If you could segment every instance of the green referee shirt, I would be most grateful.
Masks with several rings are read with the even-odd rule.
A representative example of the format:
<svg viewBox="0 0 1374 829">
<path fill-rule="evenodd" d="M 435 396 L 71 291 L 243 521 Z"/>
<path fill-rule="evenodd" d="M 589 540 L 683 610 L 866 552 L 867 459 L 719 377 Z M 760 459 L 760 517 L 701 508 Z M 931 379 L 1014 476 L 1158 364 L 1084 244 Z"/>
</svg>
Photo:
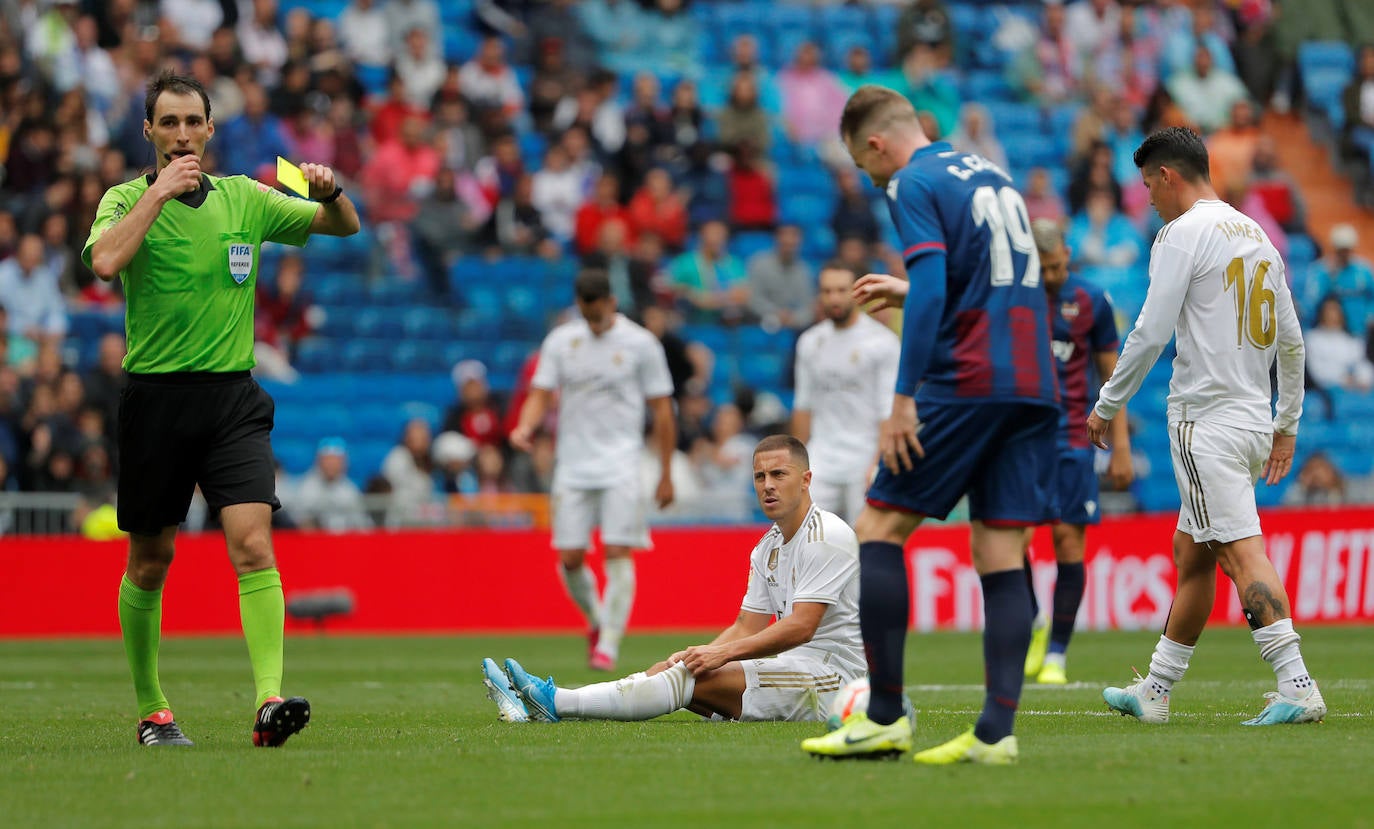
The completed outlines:
<svg viewBox="0 0 1374 829">
<path fill-rule="evenodd" d="M 253 364 L 255 290 L 260 246 L 264 240 L 304 246 L 318 206 L 315 202 L 290 197 L 244 176 L 223 177 L 203 176 L 201 189 L 165 203 L 134 257 L 120 273 L 126 298 L 127 355 L 122 366 L 126 371 L 140 373 L 199 372 L 230 372 L 252 369 Z M 92 247 L 104 232 L 127 214 L 152 183 L 149 175 L 112 187 L 102 198 L 81 258 L 90 268 Z"/>
</svg>

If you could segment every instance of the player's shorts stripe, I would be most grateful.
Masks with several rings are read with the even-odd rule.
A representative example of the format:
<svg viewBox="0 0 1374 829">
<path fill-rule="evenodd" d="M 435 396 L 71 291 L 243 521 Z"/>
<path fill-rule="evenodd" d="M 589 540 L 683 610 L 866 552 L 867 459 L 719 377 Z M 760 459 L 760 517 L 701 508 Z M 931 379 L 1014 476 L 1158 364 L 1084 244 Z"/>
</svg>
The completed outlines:
<svg viewBox="0 0 1374 829">
<path fill-rule="evenodd" d="M 908 259 L 919 252 L 930 250 L 947 251 L 946 245 L 941 242 L 931 241 L 914 244 L 903 251 L 903 257 Z"/>
<path fill-rule="evenodd" d="M 1204 529 L 1210 527 L 1210 519 L 1206 508 L 1204 492 L 1192 453 L 1191 447 L 1194 423 L 1186 422 L 1178 426 L 1180 449 L 1180 457 L 1190 484 L 1189 501 L 1195 518 L 1200 524 L 1199 528 Z"/>
</svg>

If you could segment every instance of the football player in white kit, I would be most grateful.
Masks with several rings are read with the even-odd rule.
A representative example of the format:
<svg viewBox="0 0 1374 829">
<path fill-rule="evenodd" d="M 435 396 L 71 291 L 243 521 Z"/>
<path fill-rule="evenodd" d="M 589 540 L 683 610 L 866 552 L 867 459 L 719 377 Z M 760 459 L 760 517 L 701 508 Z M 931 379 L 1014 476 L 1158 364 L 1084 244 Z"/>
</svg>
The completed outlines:
<svg viewBox="0 0 1374 829">
<path fill-rule="evenodd" d="M 862 509 L 877 455 L 879 424 L 889 415 L 900 355 L 900 341 L 894 332 L 862 311 L 853 298 L 853 285 L 860 275 L 848 265 L 836 261 L 825 264 L 819 273 L 819 296 L 825 319 L 803 332 L 798 341 L 795 365 L 795 395 L 791 434 L 808 445 L 814 477 L 811 486 L 812 500 L 823 509 L 833 511 L 851 523 Z"/>
<path fill-rule="evenodd" d="M 528 674 L 514 659 L 506 659 L 504 670 L 491 659 L 483 660 L 483 680 L 504 721 L 579 719 L 643 720 L 686 709 L 704 716 L 747 721 L 824 721 L 837 691 L 866 672 L 858 615 L 858 542 L 852 529 L 837 516 L 813 505 L 808 490 L 811 479 L 806 446 L 790 435 L 772 435 L 759 442 L 753 454 L 754 485 L 760 508 L 775 522 L 751 552 L 748 584 L 737 620 L 708 644 L 687 647 L 645 671 L 617 680 L 567 690 Z"/>
<path fill-rule="evenodd" d="M 1182 503 L 1173 545 L 1178 574 L 1175 598 L 1147 675 L 1124 688 L 1105 688 L 1103 695 L 1110 708 L 1145 722 L 1167 722 L 1172 685 L 1182 678 L 1215 601 L 1217 564 L 1234 583 L 1260 655 L 1273 666 L 1278 684 L 1263 711 L 1246 726 L 1321 721 L 1327 708 L 1304 663 L 1284 586 L 1266 555 L 1253 489 L 1259 477 L 1274 485 L 1290 471 L 1303 396 L 1304 345 L 1280 257 L 1259 225 L 1218 198 L 1210 183 L 1208 150 L 1189 129 L 1174 127 L 1150 135 L 1133 155 L 1158 214 L 1167 222 L 1152 247 L 1147 298 L 1114 371 L 1087 422 L 1088 438 L 1100 448 L 1111 420 L 1134 393 L 1170 339 L 1177 335 L 1167 414 L 1174 468 Z M 1277 358 L 1278 410 L 1271 413 L 1270 368 Z"/>
<path fill-rule="evenodd" d="M 673 386 L 662 345 L 651 333 L 618 313 L 606 272 L 589 268 L 576 277 L 574 290 L 581 317 L 555 328 L 543 342 L 529 393 L 510 437 L 515 448 L 530 451 L 535 433 L 558 391 L 558 430 L 552 493 L 552 545 L 560 557 L 559 573 L 570 596 L 588 621 L 589 665 L 596 670 L 612 671 L 633 603 L 635 578 L 632 550 L 650 547 L 645 506 L 639 474 L 646 406 L 653 416 L 652 437 L 662 472 L 654 494 L 660 509 L 672 503 L 671 461 L 677 435 L 671 400 Z M 595 578 L 584 562 L 593 527 L 600 526 L 606 577 L 604 596 L 599 602 Z"/>
</svg>

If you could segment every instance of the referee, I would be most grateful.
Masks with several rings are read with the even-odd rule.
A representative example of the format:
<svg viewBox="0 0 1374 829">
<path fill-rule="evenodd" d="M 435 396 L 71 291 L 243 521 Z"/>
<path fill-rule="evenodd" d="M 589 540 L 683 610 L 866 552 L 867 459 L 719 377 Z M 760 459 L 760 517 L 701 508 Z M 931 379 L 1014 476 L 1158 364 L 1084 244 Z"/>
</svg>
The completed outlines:
<svg viewBox="0 0 1374 829">
<path fill-rule="evenodd" d="M 302 165 L 311 200 L 291 198 L 243 176 L 215 177 L 201 173 L 201 157 L 215 130 L 208 93 L 196 80 L 164 71 L 146 88 L 144 132 L 156 153 L 157 172 L 112 187 L 103 197 L 81 257 L 100 279 L 124 281 L 128 351 L 123 364 L 130 380 L 120 399 L 118 434 L 121 468 L 118 483 L 118 524 L 131 535 L 127 566 L 119 591 L 119 617 L 139 707 L 138 740 L 142 745 L 192 745 L 176 725 L 158 677 L 162 588 L 173 557 L 177 526 L 185 519 L 194 488 L 199 485 L 211 509 L 218 512 L 239 586 L 241 618 L 257 691 L 252 743 L 258 746 L 279 746 L 308 723 L 311 708 L 304 698 L 281 699 L 284 599 L 270 538 L 271 514 L 281 506 L 276 497 L 270 434 L 274 412 L 273 400 L 252 380 L 254 300 L 259 247 L 264 240 L 302 246 L 312 232 L 345 237 L 361 227 L 356 209 L 325 165 Z"/>
</svg>

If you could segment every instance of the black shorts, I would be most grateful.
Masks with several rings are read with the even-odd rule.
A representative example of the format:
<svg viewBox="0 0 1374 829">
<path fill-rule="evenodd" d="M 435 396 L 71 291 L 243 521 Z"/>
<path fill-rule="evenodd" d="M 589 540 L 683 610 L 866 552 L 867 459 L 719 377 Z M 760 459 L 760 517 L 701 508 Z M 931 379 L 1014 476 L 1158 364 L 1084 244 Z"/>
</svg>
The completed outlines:
<svg viewBox="0 0 1374 829">
<path fill-rule="evenodd" d="M 118 421 L 119 473 L 117 511 L 120 530 L 150 536 L 184 522 L 197 483 L 213 514 L 228 505 L 243 503 L 268 503 L 274 510 L 281 509 L 275 493 L 275 475 L 270 436 L 274 420 L 274 402 L 247 372 L 227 373 L 132 374 L 121 394 Z"/>
</svg>

